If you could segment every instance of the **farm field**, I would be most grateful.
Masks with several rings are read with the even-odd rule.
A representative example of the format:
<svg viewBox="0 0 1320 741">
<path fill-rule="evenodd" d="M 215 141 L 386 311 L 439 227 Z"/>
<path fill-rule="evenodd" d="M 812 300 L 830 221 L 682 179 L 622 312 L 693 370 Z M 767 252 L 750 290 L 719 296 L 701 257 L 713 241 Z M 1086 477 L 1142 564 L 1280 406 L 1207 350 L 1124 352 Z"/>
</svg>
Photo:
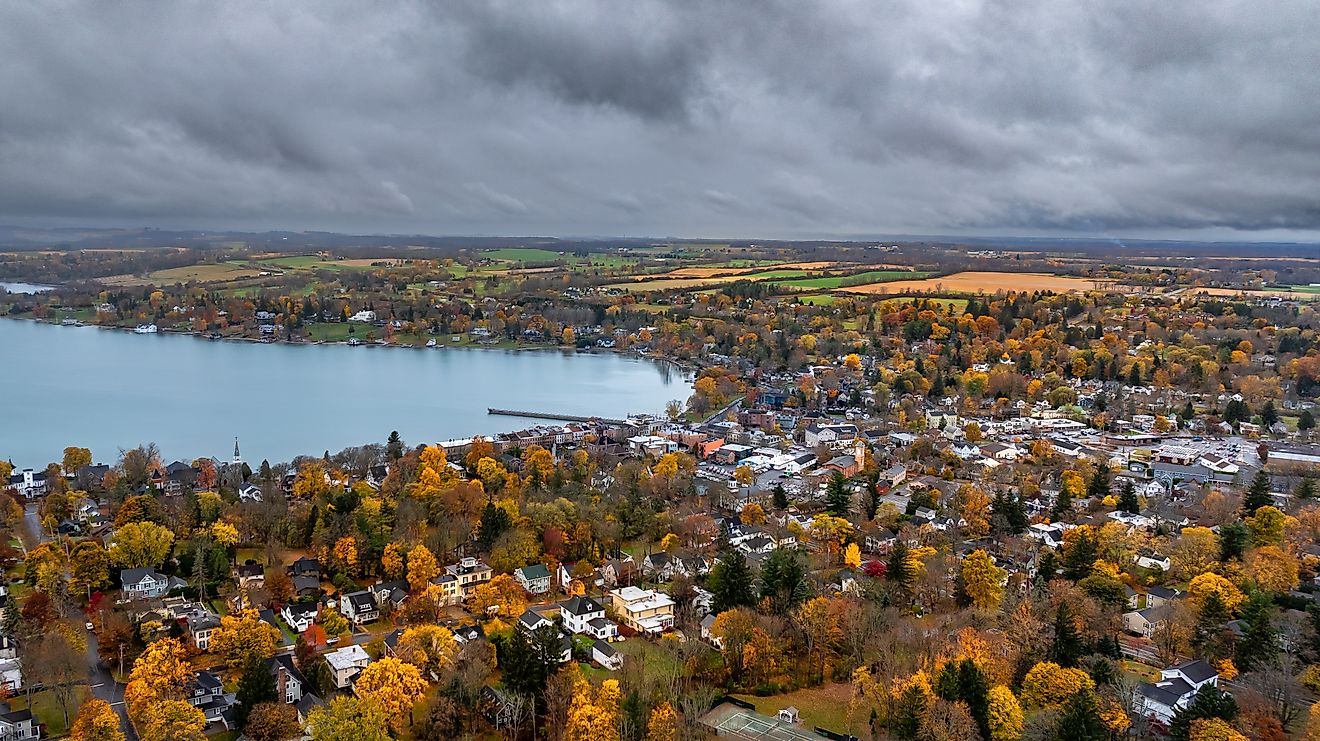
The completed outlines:
<svg viewBox="0 0 1320 741">
<path fill-rule="evenodd" d="M 271 267 L 298 270 L 371 270 L 370 262 L 378 262 L 389 258 L 366 259 L 346 259 L 342 260 L 326 259 L 318 255 L 297 255 L 265 258 L 249 264 L 255 267 L 267 268 Z"/>
<path fill-rule="evenodd" d="M 205 263 L 188 266 L 161 270 L 150 273 L 146 276 L 125 275 L 109 276 L 98 280 L 106 285 L 121 286 L 145 285 L 149 283 L 166 284 L 195 282 L 208 283 L 228 281 L 258 277 L 261 271 L 241 263 Z"/>
<path fill-rule="evenodd" d="M 928 273 L 903 270 L 876 270 L 851 275 L 810 278 L 782 282 L 776 284 L 782 287 L 796 289 L 838 289 L 848 284 L 859 284 L 898 280 L 911 277 L 924 278 Z"/>
<path fill-rule="evenodd" d="M 992 294 L 998 291 L 1051 291 L 1062 293 L 1096 290 L 1097 283 L 1112 284 L 1111 280 L 1103 279 L 1098 280 L 1038 273 L 1016 273 L 981 271 L 967 271 L 946 276 L 916 280 L 903 280 L 854 286 L 840 289 L 849 292 L 873 294 L 916 292 L 936 292 L 948 294 Z"/>
<path fill-rule="evenodd" d="M 756 281 L 779 278 L 790 278 L 806 276 L 811 273 L 801 270 L 773 270 L 767 271 L 710 277 L 676 278 L 661 277 L 648 280 L 637 280 L 609 285 L 604 288 L 615 288 L 633 292 L 643 292 L 677 290 L 721 285 L 742 280 Z"/>
<path fill-rule="evenodd" d="M 478 254 L 482 257 L 494 260 L 520 262 L 535 262 L 559 260 L 565 258 L 559 252 L 536 248 L 500 248 L 502 249 L 483 250 Z"/>
<path fill-rule="evenodd" d="M 1187 289 L 1190 294 L 1203 294 L 1212 296 L 1231 297 L 1245 296 L 1250 297 L 1273 297 L 1300 300 L 1320 300 L 1320 287 L 1304 286 L 1293 286 L 1291 290 L 1270 289 L 1264 290 L 1254 290 L 1206 287 L 1195 287 Z"/>
</svg>

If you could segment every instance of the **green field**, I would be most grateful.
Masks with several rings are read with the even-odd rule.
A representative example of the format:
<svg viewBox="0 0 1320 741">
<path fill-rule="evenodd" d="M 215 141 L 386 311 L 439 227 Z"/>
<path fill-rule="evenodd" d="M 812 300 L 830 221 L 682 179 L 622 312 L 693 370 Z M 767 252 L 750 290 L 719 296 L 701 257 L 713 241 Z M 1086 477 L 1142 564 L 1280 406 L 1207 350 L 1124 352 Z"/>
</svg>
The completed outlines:
<svg viewBox="0 0 1320 741">
<path fill-rule="evenodd" d="M 915 297 L 899 297 L 900 298 L 885 299 L 899 304 L 914 303 L 920 300 L 930 303 L 936 304 L 943 308 L 952 307 L 955 313 L 960 314 L 964 312 L 968 304 L 968 299 L 942 298 L 929 298 L 923 297 L 919 299 Z"/>
<path fill-rule="evenodd" d="M 1301 293 L 1320 294 L 1320 285 L 1311 285 L 1294 285 L 1290 287 L 1290 290 Z"/>
<path fill-rule="evenodd" d="M 499 249 L 483 250 L 478 254 L 482 257 L 495 260 L 518 262 L 550 262 L 567 258 L 555 251 L 536 248 L 503 248 Z"/>
<path fill-rule="evenodd" d="M 877 270 L 854 274 L 828 277 L 809 278 L 779 282 L 776 284 L 785 288 L 805 289 L 836 289 L 846 285 L 856 285 L 906 279 L 918 279 L 926 277 L 930 273 L 917 271 Z"/>
<path fill-rule="evenodd" d="M 369 270 L 374 269 L 368 264 L 364 264 L 364 260 L 340 260 L 326 259 L 317 255 L 294 255 L 269 258 L 265 258 L 247 263 L 252 267 L 260 269 L 268 269 L 272 267 L 294 270 Z"/>
<path fill-rule="evenodd" d="M 802 303 L 817 306 L 829 306 L 834 304 L 838 300 L 836 296 L 829 294 L 816 294 L 812 295 L 799 297 L 798 298 Z"/>
</svg>

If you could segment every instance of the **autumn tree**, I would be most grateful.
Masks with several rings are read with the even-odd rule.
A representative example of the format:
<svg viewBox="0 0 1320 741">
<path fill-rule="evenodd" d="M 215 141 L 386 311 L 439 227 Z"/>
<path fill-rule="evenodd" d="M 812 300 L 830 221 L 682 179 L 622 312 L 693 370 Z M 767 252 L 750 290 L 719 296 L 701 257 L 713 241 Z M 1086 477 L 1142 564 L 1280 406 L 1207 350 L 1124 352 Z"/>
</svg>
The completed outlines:
<svg viewBox="0 0 1320 741">
<path fill-rule="evenodd" d="M 666 701 L 654 707 L 651 712 L 646 726 L 646 741 L 678 741 L 678 717 L 672 705 Z"/>
<path fill-rule="evenodd" d="M 1039 662 L 1026 675 L 1022 684 L 1022 702 L 1025 706 L 1049 708 L 1059 706 L 1079 691 L 1095 689 L 1095 682 L 1081 669 L 1065 668 L 1053 662 Z"/>
<path fill-rule="evenodd" d="M 124 501 L 116 514 L 114 523 L 116 528 L 121 528 L 128 524 L 138 522 L 150 522 L 159 523 L 163 518 L 159 500 L 154 496 L 147 494 L 130 496 Z"/>
<path fill-rule="evenodd" d="M 245 735 L 253 741 L 286 741 L 300 737 L 303 731 L 295 706 L 279 702 L 264 702 L 256 705 L 249 714 L 244 730 Z"/>
<path fill-rule="evenodd" d="M 121 730 L 119 717 L 109 703 L 96 697 L 88 697 L 81 706 L 70 730 L 70 741 L 124 741 L 125 737 Z"/>
<path fill-rule="evenodd" d="M 618 722 L 620 693 L 618 680 L 607 679 L 594 691 L 589 683 L 584 680 L 578 683 L 568 710 L 564 737 L 565 741 L 619 741 Z"/>
<path fill-rule="evenodd" d="M 162 638 L 151 643 L 135 661 L 130 676 L 130 683 L 136 683 L 152 697 L 167 700 L 183 698 L 187 685 L 192 681 L 193 671 L 188 659 L 188 650 L 180 640 L 172 638 Z"/>
<path fill-rule="evenodd" d="M 121 527 L 115 532 L 108 552 L 111 562 L 125 569 L 149 567 L 155 567 L 162 563 L 169 554 L 175 536 L 170 530 L 150 522 L 132 522 Z"/>
<path fill-rule="evenodd" d="M 989 612 L 997 611 L 1003 594 L 1003 583 L 1007 576 L 1007 571 L 995 565 L 988 553 L 982 549 L 977 549 L 962 559 L 961 573 L 964 590 L 973 605 L 978 609 Z"/>
<path fill-rule="evenodd" d="M 355 697 L 336 697 L 327 704 L 314 709 L 308 716 L 308 725 L 313 741 L 388 741 L 387 720 L 385 713 L 373 702 Z"/>
<path fill-rule="evenodd" d="M 381 558 L 381 572 L 386 579 L 395 580 L 404 577 L 404 560 L 402 544 L 396 541 L 387 544 L 383 550 Z"/>
<path fill-rule="evenodd" d="M 82 447 L 71 446 L 64 448 L 61 466 L 63 471 L 67 474 L 71 476 L 77 473 L 79 469 L 92 464 L 92 457 L 91 452 L 88 448 Z"/>
<path fill-rule="evenodd" d="M 361 672 L 354 686 L 355 691 L 362 700 L 380 708 L 389 727 L 397 731 L 402 730 L 415 704 L 423 698 L 427 690 L 427 683 L 416 666 L 387 656 L 371 663 Z"/>
<path fill-rule="evenodd" d="M 142 730 L 140 736 L 141 741 L 205 741 L 206 718 L 201 710 L 182 700 L 162 700 L 150 704 L 145 710 L 139 724 Z"/>
<path fill-rule="evenodd" d="M 468 608 L 477 615 L 497 616 L 510 620 L 516 619 L 526 608 L 526 592 L 509 574 L 499 574 L 489 581 L 474 588 L 468 600 Z"/>
<path fill-rule="evenodd" d="M 426 675 L 437 675 L 453 661 L 457 653 L 458 647 L 453 635 L 447 628 L 439 625 L 421 625 L 406 629 L 399 638 L 394 654 L 399 658 L 417 667 Z"/>
<path fill-rule="evenodd" d="M 429 549 L 422 545 L 418 545 L 407 552 L 407 578 L 410 589 L 415 593 L 423 592 L 431 581 L 439 575 L 440 569 L 436 559 Z"/>
<path fill-rule="evenodd" d="M 279 630 L 261 619 L 256 610 L 246 610 L 239 613 L 221 616 L 220 626 L 213 631 L 209 644 L 209 651 L 223 657 L 232 666 L 243 666 L 248 659 L 253 657 L 263 659 L 268 658 L 283 641 Z"/>
<path fill-rule="evenodd" d="M 997 685 L 988 690 L 988 700 L 987 717 L 990 734 L 989 741 L 1018 741 L 1022 736 L 1024 725 L 1023 710 L 1017 698 L 1007 686 Z"/>
<path fill-rule="evenodd" d="M 70 563 L 71 568 L 70 591 L 76 593 L 98 590 L 109 585 L 109 556 L 99 543 L 93 540 L 85 540 L 78 543 L 71 552 Z"/>
</svg>

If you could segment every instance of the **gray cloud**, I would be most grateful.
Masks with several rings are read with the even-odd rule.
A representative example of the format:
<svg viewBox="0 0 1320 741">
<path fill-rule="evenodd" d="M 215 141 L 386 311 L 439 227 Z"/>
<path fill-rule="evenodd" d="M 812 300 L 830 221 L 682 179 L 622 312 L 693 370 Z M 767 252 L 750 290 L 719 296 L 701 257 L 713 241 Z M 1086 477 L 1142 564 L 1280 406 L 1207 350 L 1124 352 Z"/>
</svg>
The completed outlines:
<svg viewBox="0 0 1320 741">
<path fill-rule="evenodd" d="M 1235 1 L 1060 3 L 1044 0 L 745 2 L 563 0 L 555 3 L 467 0 L 451 3 L 177 3 L 133 6 L 65 0 L 53 3 L 0 5 L 0 221 L 123 223 L 246 228 L 312 228 L 378 232 L 803 236 L 905 232 L 1178 233 L 1316 237 L 1320 224 L 1320 17 L 1305 0 L 1260 4 Z"/>
</svg>

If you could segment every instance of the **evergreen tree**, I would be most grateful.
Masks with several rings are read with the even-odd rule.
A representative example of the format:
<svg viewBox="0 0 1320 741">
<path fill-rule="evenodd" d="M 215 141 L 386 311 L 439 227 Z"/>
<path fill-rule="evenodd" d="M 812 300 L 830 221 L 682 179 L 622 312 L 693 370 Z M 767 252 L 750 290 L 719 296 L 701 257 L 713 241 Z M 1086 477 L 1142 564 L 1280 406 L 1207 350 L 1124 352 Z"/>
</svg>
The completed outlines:
<svg viewBox="0 0 1320 741">
<path fill-rule="evenodd" d="M 1314 498 L 1316 494 L 1315 487 L 1315 482 L 1313 478 L 1308 476 L 1302 477 L 1294 491 L 1294 496 L 1300 500 L 1308 500 Z"/>
<path fill-rule="evenodd" d="M 1067 602 L 1061 602 L 1057 608 L 1054 623 L 1054 638 L 1049 650 L 1051 660 L 1063 667 L 1075 667 L 1085 650 L 1082 638 L 1076 627 L 1071 608 Z"/>
<path fill-rule="evenodd" d="M 806 598 L 809 593 L 804 566 L 795 549 L 780 547 L 771 552 L 764 562 L 761 569 L 761 598 L 770 600 L 774 610 L 782 614 L 786 613 Z"/>
<path fill-rule="evenodd" d="M 826 511 L 830 514 L 837 517 L 847 517 L 851 506 L 851 497 L 846 486 L 846 481 L 842 473 L 836 471 L 831 477 L 828 483 L 825 500 Z"/>
<path fill-rule="evenodd" d="M 263 702 L 273 702 L 278 700 L 275 678 L 267 668 L 264 660 L 256 656 L 252 656 L 243 665 L 236 694 L 235 717 L 239 728 L 246 726 L 247 718 L 256 705 Z"/>
<path fill-rule="evenodd" d="M 1313 413 L 1309 410 L 1303 410 L 1300 414 L 1298 420 L 1298 430 L 1302 432 L 1308 432 L 1316 427 L 1316 422 Z"/>
<path fill-rule="evenodd" d="M 909 555 L 910 550 L 904 541 L 900 538 L 894 545 L 890 552 L 886 565 L 886 579 L 895 582 L 905 589 L 910 586 L 910 575 L 906 568 L 905 563 Z"/>
<path fill-rule="evenodd" d="M 715 614 L 739 607 L 751 607 L 757 602 L 753 589 L 753 578 L 744 555 L 735 548 L 728 548 L 722 552 L 718 561 L 711 571 L 707 584 L 713 594 L 712 609 Z"/>
<path fill-rule="evenodd" d="M 1235 559 L 1242 559 L 1250 539 L 1250 531 L 1243 522 L 1234 522 L 1220 527 L 1220 560 L 1225 562 Z"/>
<path fill-rule="evenodd" d="M 972 717 L 977 723 L 983 739 L 990 739 L 989 719 L 989 702 L 988 697 L 989 683 L 985 675 L 970 658 L 964 658 L 960 661 L 946 663 L 936 680 L 934 688 L 936 695 L 952 702 L 960 701 L 966 704 Z"/>
<path fill-rule="evenodd" d="M 1125 479 L 1119 501 L 1119 509 L 1130 514 L 1137 514 L 1140 510 L 1140 503 L 1135 490 L 1135 487 L 1131 479 Z"/>
<path fill-rule="evenodd" d="M 386 449 L 389 460 L 394 461 L 398 460 L 403 456 L 404 450 L 404 446 L 398 431 L 396 430 L 391 432 L 388 437 Z"/>
<path fill-rule="evenodd" d="M 773 503 L 775 508 L 780 510 L 785 509 L 789 506 L 789 502 L 786 490 L 782 483 L 777 483 L 773 490 Z"/>
<path fill-rule="evenodd" d="M 1072 506 L 1072 499 L 1071 492 L 1067 486 L 1061 486 L 1055 501 L 1052 513 L 1056 519 L 1066 513 L 1071 512 Z"/>
<path fill-rule="evenodd" d="M 1065 549 L 1063 560 L 1064 577 L 1077 582 L 1091 574 L 1098 556 L 1099 545 L 1094 532 L 1084 528 L 1078 528 L 1075 535 L 1069 540 Z"/>
<path fill-rule="evenodd" d="M 1191 401 L 1188 401 L 1179 413 L 1179 417 L 1185 422 L 1192 420 L 1195 416 L 1195 410 Z"/>
<path fill-rule="evenodd" d="M 1055 738 L 1070 741 L 1104 741 L 1110 737 L 1099 716 L 1097 698 L 1093 689 L 1083 689 L 1070 697 L 1061 708 L 1055 727 Z"/>
<path fill-rule="evenodd" d="M 558 627 L 552 626 L 542 626 L 529 634 L 525 630 L 513 629 L 508 636 L 501 636 L 494 641 L 497 651 L 497 662 L 503 671 L 504 683 L 509 689 L 519 693 L 538 695 L 544 690 L 548 679 L 558 669 L 561 649 Z"/>
<path fill-rule="evenodd" d="M 1251 595 L 1243 612 L 1243 633 L 1236 646 L 1236 664 L 1241 671 L 1257 671 L 1273 663 L 1278 653 L 1277 637 L 1271 622 L 1271 602 L 1268 595 L 1257 592 Z"/>
<path fill-rule="evenodd" d="M 478 540 L 483 549 L 489 550 L 498 538 L 502 534 L 512 526 L 512 521 L 508 512 L 488 501 L 480 521 L 478 529 Z"/>
<path fill-rule="evenodd" d="M 890 720 L 890 729 L 895 737 L 904 741 L 912 741 L 918 738 L 923 719 L 927 712 L 930 703 L 929 698 L 922 689 L 914 684 L 908 687 L 898 699 L 897 705 Z"/>
<path fill-rule="evenodd" d="M 1110 493 L 1110 472 L 1107 464 L 1102 461 L 1095 469 L 1087 485 L 1087 496 L 1093 499 L 1102 499 Z"/>
<path fill-rule="evenodd" d="M 1279 416 L 1272 400 L 1267 400 L 1262 407 L 1261 412 L 1262 423 L 1267 427 L 1274 424 L 1279 421 Z"/>
<path fill-rule="evenodd" d="M 1271 483 L 1269 475 L 1262 469 L 1256 473 L 1243 500 L 1242 507 L 1242 517 L 1251 516 L 1261 507 L 1272 505 L 1272 500 L 1270 496 Z"/>
<path fill-rule="evenodd" d="M 1221 634 L 1225 625 L 1231 618 L 1227 607 L 1217 592 L 1210 592 L 1202 602 L 1197 618 L 1193 643 L 1202 649 L 1203 654 L 1219 657 L 1222 653 L 1219 647 Z"/>
<path fill-rule="evenodd" d="M 1175 741 L 1189 741 L 1192 721 L 1205 718 L 1217 718 L 1231 724 L 1238 714 L 1238 707 L 1234 697 L 1208 684 L 1200 688 L 1189 705 L 1176 711 L 1169 726 L 1169 738 Z"/>
</svg>

